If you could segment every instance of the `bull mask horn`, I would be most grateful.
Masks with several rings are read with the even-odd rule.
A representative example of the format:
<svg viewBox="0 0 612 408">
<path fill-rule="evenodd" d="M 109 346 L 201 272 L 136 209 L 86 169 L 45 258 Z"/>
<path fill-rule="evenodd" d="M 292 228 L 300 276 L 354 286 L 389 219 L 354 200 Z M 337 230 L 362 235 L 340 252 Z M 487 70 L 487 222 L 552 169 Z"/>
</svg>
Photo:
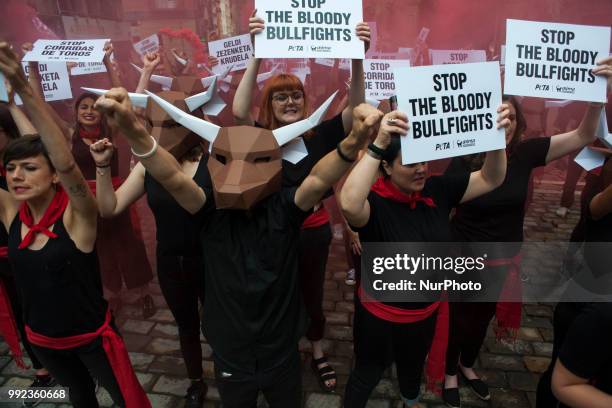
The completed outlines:
<svg viewBox="0 0 612 408">
<path fill-rule="evenodd" d="M 279 146 L 282 146 L 318 125 L 322 120 L 338 92 L 337 91 L 329 97 L 309 118 L 293 123 L 277 129 L 273 130 L 273 133 Z"/>
<path fill-rule="evenodd" d="M 150 79 L 151 81 L 160 85 L 164 88 L 169 89 L 170 89 L 172 85 L 173 79 L 172 77 L 163 76 L 159 75 L 152 75 Z M 142 73 L 143 69 L 134 64 L 130 64 L 140 73 Z"/>
<path fill-rule="evenodd" d="M 201 137 L 206 140 L 212 145 L 219 132 L 220 127 L 211 123 L 191 115 L 188 113 L 183 111 L 164 99 L 148 91 L 146 91 L 149 96 L 177 123 L 197 134 Z"/>
<path fill-rule="evenodd" d="M 144 94 L 134 93 L 128 93 L 131 102 L 134 106 L 142 108 L 146 108 L 147 103 L 149 96 Z M 81 87 L 84 91 L 92 93 L 100 96 L 106 94 L 109 90 L 99 89 L 95 88 Z"/>
<path fill-rule="evenodd" d="M 217 90 L 217 77 L 214 77 L 210 86 L 206 91 L 192 96 L 185 99 L 186 104 L 189 110 L 192 112 L 198 108 L 209 102 L 216 94 Z"/>
<path fill-rule="evenodd" d="M 232 65 L 225 68 L 222 72 L 218 74 L 214 74 L 214 72 L 209 69 L 207 69 L 207 70 L 214 75 L 212 75 L 201 79 L 202 84 L 205 88 L 211 86 L 212 82 L 216 77 L 220 80 L 224 80 L 225 81 L 229 75 L 235 64 L 232 64 Z"/>
</svg>

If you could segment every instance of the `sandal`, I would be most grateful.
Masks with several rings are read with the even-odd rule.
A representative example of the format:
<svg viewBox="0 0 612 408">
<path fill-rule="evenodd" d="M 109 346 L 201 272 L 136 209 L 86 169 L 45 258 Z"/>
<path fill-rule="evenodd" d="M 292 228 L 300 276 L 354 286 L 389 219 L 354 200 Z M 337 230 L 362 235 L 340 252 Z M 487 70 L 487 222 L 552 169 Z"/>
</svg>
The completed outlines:
<svg viewBox="0 0 612 408">
<path fill-rule="evenodd" d="M 334 392 L 337 384 L 337 377 L 335 372 L 332 367 L 328 363 L 327 358 L 324 356 L 315 360 L 314 356 L 311 361 L 311 366 L 313 371 L 317 377 L 320 385 L 323 390 L 327 392 Z M 334 385 L 330 386 L 326 385 L 326 381 L 330 381 L 331 380 L 335 380 Z M 328 364 L 322 367 L 317 367 L 322 364 Z"/>
<path fill-rule="evenodd" d="M 154 302 L 152 297 L 151 296 L 147 294 L 141 298 L 142 315 L 143 319 L 147 319 L 151 317 L 156 313 L 157 309 Z"/>
</svg>

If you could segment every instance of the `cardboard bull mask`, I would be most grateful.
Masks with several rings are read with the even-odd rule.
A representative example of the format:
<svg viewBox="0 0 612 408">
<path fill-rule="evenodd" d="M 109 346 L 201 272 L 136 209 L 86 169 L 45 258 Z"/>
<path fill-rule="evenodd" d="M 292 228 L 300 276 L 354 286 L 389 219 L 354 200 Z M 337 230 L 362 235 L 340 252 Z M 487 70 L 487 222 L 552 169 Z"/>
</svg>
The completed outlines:
<svg viewBox="0 0 612 408">
<path fill-rule="evenodd" d="M 290 143 L 295 139 L 320 123 L 335 96 L 333 94 L 310 118 L 273 130 L 245 126 L 227 127 L 223 128 L 189 114 L 157 95 L 147 92 L 151 99 L 161 106 L 173 120 L 211 143 L 211 153 L 208 163 L 209 172 L 212 180 L 214 197 L 217 209 L 249 209 L 266 197 L 281 189 L 281 161 L 283 157 L 281 147 Z"/>
</svg>

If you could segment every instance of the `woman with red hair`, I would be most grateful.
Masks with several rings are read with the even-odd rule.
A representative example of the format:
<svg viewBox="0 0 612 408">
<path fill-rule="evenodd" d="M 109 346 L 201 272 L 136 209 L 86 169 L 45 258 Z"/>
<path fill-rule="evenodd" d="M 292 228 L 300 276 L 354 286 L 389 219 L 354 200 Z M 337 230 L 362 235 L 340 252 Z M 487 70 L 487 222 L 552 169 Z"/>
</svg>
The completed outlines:
<svg viewBox="0 0 612 408">
<path fill-rule="evenodd" d="M 322 308 L 324 277 L 332 233 L 329 223 L 329 215 L 322 203 L 315 207 L 314 213 L 305 220 L 300 234 L 299 262 L 300 284 L 304 303 L 311 321 L 305 335 L 311 343 L 313 356 L 311 365 L 325 391 L 333 391 L 336 386 L 336 374 L 327 362 L 321 342 L 324 333 L 325 319 Z M 262 59 L 252 58 L 237 89 L 233 104 L 233 113 L 237 124 L 255 126 L 273 130 L 304 119 L 308 113 L 308 107 L 304 85 L 297 76 L 285 73 L 277 75 L 267 81 L 260 98 L 259 118 L 256 122 L 251 113 L 253 94 L 256 84 L 257 75 Z M 309 155 L 295 165 L 283 160 L 283 186 L 297 186 L 305 179 L 318 160 L 334 149 L 337 145 L 352 129 L 352 109 L 364 101 L 363 60 L 352 60 L 352 76 L 349 89 L 348 104 L 340 113 L 302 136 Z M 249 27 L 252 38 L 264 29 L 264 22 L 254 11 L 250 19 Z M 370 30 L 367 23 L 359 23 L 356 28 L 356 34 L 364 42 L 367 50 L 370 39 Z M 325 198 L 334 194 L 330 189 Z"/>
</svg>

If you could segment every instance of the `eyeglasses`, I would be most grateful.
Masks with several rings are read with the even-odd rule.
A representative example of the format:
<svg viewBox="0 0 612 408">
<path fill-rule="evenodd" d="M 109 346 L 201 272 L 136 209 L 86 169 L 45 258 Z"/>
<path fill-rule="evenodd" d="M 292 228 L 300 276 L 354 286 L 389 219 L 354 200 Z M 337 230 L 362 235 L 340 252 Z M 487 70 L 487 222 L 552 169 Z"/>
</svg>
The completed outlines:
<svg viewBox="0 0 612 408">
<path fill-rule="evenodd" d="M 282 104 L 289 102 L 290 97 L 293 102 L 301 102 L 304 97 L 304 96 L 303 92 L 299 91 L 294 92 L 290 94 L 286 93 L 279 93 L 272 96 L 272 101 Z"/>
</svg>

